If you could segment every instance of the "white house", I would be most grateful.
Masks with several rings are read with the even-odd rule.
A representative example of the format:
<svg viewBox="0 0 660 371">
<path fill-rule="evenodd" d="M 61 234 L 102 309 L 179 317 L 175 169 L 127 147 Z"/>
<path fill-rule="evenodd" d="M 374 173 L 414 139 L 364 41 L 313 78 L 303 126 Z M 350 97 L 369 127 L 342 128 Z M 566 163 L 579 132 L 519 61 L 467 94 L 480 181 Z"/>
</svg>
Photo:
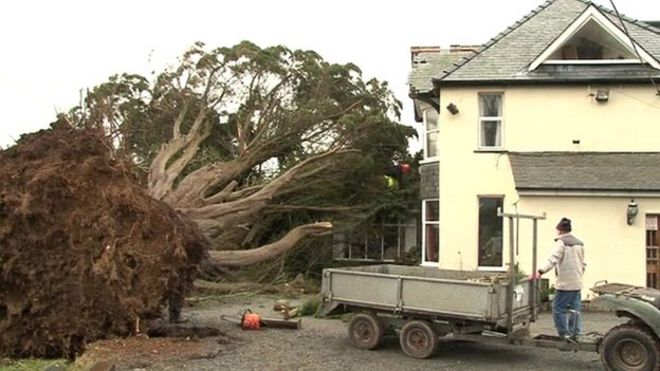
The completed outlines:
<svg viewBox="0 0 660 371">
<path fill-rule="evenodd" d="M 660 217 L 660 30 L 650 24 L 619 16 L 612 11 L 582 0 L 550 0 L 474 51 L 469 47 L 446 51 L 428 48 L 414 55 L 410 83 L 417 116 L 425 125 L 425 164 L 423 175 L 424 264 L 454 269 L 505 270 L 508 263 L 502 242 L 508 240 L 508 230 L 497 215 L 497 209 L 528 214 L 546 214 L 547 219 L 539 224 L 540 258 L 551 252 L 556 224 L 561 217 L 572 218 L 575 235 L 584 241 L 588 266 L 584 281 L 587 287 L 599 279 L 656 287 L 660 284 L 658 221 Z M 520 222 L 518 260 L 525 271 L 531 267 L 531 228 Z"/>
</svg>

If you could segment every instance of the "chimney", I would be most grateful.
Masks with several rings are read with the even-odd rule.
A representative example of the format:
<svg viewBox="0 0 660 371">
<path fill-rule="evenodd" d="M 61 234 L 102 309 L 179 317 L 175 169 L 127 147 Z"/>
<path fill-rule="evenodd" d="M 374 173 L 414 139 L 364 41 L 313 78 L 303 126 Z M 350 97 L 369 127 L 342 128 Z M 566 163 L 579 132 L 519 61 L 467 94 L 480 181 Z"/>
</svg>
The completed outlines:
<svg viewBox="0 0 660 371">
<path fill-rule="evenodd" d="M 413 67 L 417 64 L 416 61 L 416 56 L 421 53 L 438 53 L 442 52 L 440 46 L 413 46 L 410 48 L 411 58 L 411 64 Z"/>
</svg>

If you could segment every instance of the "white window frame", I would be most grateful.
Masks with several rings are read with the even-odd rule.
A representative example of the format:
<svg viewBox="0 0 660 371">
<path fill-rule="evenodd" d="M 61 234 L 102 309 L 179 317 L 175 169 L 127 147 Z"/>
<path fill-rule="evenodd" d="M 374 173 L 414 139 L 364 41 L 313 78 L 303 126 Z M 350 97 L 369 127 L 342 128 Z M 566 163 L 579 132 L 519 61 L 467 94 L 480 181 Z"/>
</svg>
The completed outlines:
<svg viewBox="0 0 660 371">
<path fill-rule="evenodd" d="M 477 129 L 477 148 L 480 150 L 501 150 L 505 148 L 504 127 L 504 121 L 503 117 L 504 111 L 504 92 L 500 91 L 485 91 L 481 92 L 478 92 L 477 101 L 479 116 L 478 124 Z M 486 146 L 482 145 L 482 121 L 499 121 L 500 139 L 500 146 Z M 480 97 L 483 95 L 500 95 L 500 112 L 502 116 L 481 116 Z"/>
<path fill-rule="evenodd" d="M 424 132 L 423 139 L 424 161 L 427 162 L 437 161 L 439 156 L 439 148 L 435 147 L 436 155 L 434 156 L 428 156 L 429 151 L 428 146 L 428 142 L 427 138 L 430 133 L 439 133 L 439 114 L 434 111 L 437 117 L 436 125 L 436 129 L 432 130 L 428 130 L 427 119 L 427 114 L 434 109 L 430 108 L 423 111 L 423 116 Z"/>
<path fill-rule="evenodd" d="M 426 244 L 427 240 L 426 231 L 426 225 L 438 225 L 438 231 L 440 226 L 439 215 L 437 221 L 426 221 L 426 214 L 427 202 L 434 202 L 438 203 L 438 211 L 439 209 L 439 198 L 434 199 L 426 199 L 422 200 L 422 239 L 421 252 L 422 250 L 421 259 L 421 266 L 431 266 L 436 267 L 439 265 L 439 261 L 434 262 L 430 261 L 426 261 Z M 438 248 L 438 259 L 440 256 L 440 249 L 439 232 L 438 234 L 438 242 L 437 240 Z"/>
<path fill-rule="evenodd" d="M 502 200 L 502 205 L 504 205 L 505 195 L 499 194 L 481 194 L 477 196 L 477 222 L 476 226 L 477 232 L 477 271 L 493 271 L 498 272 L 507 270 L 505 260 L 506 256 L 505 251 L 506 251 L 505 240 L 505 226 L 503 221 L 502 226 L 502 262 L 501 266 L 481 266 L 479 260 L 479 248 L 480 250 L 479 241 L 479 203 L 480 199 L 484 198 L 488 198 L 493 199 L 497 198 Z"/>
</svg>

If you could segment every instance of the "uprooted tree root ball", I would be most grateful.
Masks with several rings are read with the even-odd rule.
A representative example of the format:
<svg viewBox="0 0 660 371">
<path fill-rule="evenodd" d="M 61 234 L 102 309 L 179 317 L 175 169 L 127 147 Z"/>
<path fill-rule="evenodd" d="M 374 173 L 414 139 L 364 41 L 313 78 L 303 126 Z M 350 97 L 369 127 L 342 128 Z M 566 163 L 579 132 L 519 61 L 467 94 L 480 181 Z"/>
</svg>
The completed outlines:
<svg viewBox="0 0 660 371">
<path fill-rule="evenodd" d="M 13 147 L 0 152 L 0 289 L 0 354 L 21 357 L 74 356 L 83 350 L 86 343 L 102 337 L 133 335 L 146 320 L 160 315 L 162 305 L 170 294 L 184 294 L 191 286 L 199 265 L 207 251 L 206 241 L 193 224 L 166 204 L 150 197 L 112 156 L 108 146 L 97 131 L 74 129 L 59 123 L 49 130 L 25 136 Z"/>
</svg>

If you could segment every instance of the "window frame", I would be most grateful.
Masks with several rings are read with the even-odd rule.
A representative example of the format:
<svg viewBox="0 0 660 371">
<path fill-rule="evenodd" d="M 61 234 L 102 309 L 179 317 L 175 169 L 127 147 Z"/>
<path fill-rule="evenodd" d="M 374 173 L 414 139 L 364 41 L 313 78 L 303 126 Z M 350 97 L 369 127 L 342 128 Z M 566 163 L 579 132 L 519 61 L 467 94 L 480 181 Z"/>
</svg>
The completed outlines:
<svg viewBox="0 0 660 371">
<path fill-rule="evenodd" d="M 436 140 L 435 156 L 429 156 L 428 141 L 428 136 L 431 132 L 439 136 L 439 113 L 432 108 L 428 108 L 422 112 L 424 129 L 423 142 L 423 147 L 424 161 L 428 162 L 433 161 L 437 161 L 439 157 L 439 148 L 437 148 L 437 142 Z M 436 129 L 430 130 L 428 128 L 428 124 L 427 114 L 432 111 L 436 114 Z"/>
<path fill-rule="evenodd" d="M 477 132 L 477 149 L 486 151 L 493 150 L 502 150 L 505 148 L 504 127 L 504 92 L 500 91 L 485 91 L 483 92 L 479 92 L 477 98 L 478 119 Z M 499 121 L 500 142 L 500 146 L 488 146 L 482 145 L 482 123 L 485 121 Z M 500 96 L 500 116 L 481 116 L 481 97 L 485 95 L 495 95 Z"/>
<path fill-rule="evenodd" d="M 500 199 L 503 208 L 506 195 L 500 194 L 483 194 L 481 195 L 477 195 L 477 205 L 476 209 L 477 219 L 476 227 L 477 237 L 477 246 L 476 263 L 478 271 L 506 271 L 505 257 L 505 230 L 504 219 L 502 219 L 502 248 L 501 246 L 502 251 L 501 266 L 482 266 L 480 260 L 480 252 L 481 248 L 480 243 L 479 226 L 480 212 L 479 207 L 481 199 Z"/>
<path fill-rule="evenodd" d="M 432 199 L 426 199 L 422 200 L 422 228 L 421 261 L 421 266 L 432 266 L 436 267 L 439 265 L 440 251 L 440 243 L 439 239 L 440 233 L 440 217 L 439 213 L 440 207 L 439 198 L 434 198 Z M 438 225 L 438 241 L 436 241 L 437 245 L 438 252 L 437 253 L 438 257 L 438 261 L 427 261 L 426 257 L 427 234 L 426 229 L 427 225 Z M 426 215 L 427 207 L 427 202 L 436 202 L 438 209 L 438 221 L 427 221 Z"/>
</svg>

